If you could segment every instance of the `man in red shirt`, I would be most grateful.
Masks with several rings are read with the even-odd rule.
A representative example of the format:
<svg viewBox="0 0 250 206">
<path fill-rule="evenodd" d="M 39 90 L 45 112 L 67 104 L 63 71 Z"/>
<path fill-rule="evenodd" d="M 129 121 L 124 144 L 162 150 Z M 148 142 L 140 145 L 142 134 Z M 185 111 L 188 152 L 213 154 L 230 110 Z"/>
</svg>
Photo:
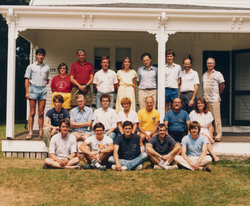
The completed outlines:
<svg viewBox="0 0 250 206">
<path fill-rule="evenodd" d="M 83 94 L 85 98 L 86 102 L 85 104 L 89 106 L 93 105 L 92 104 L 92 94 L 90 86 L 93 82 L 94 73 L 93 66 L 93 65 L 85 60 L 86 56 L 87 56 L 85 51 L 81 49 L 80 48 L 77 52 L 76 56 L 79 60 L 76 62 L 72 63 L 70 73 L 70 80 L 71 82 L 74 86 L 71 92 L 71 104 L 72 108 L 76 106 L 77 106 L 76 97 L 79 94 Z"/>
</svg>

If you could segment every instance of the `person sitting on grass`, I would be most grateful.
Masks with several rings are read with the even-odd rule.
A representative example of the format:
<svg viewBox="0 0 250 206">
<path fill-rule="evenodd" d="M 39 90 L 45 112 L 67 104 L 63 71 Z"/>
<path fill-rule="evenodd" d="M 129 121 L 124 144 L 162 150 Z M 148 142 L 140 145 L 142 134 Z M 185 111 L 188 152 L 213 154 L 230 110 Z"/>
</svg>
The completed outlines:
<svg viewBox="0 0 250 206">
<path fill-rule="evenodd" d="M 81 169 L 81 167 L 78 163 L 80 162 L 80 158 L 76 157 L 77 152 L 76 147 L 76 140 L 75 136 L 70 134 L 69 132 L 70 126 L 70 120 L 68 119 L 61 119 L 59 125 L 59 131 L 61 132 L 53 136 L 50 143 L 49 152 L 49 157 L 51 158 L 45 158 L 45 163 L 43 167 L 44 169 L 51 168 L 72 169 Z"/>
<path fill-rule="evenodd" d="M 103 124 L 102 123 L 98 123 L 94 125 L 94 131 L 95 135 L 93 135 L 88 138 L 81 144 L 79 149 L 82 151 L 88 162 L 88 164 L 83 165 L 84 170 L 85 169 L 94 169 L 95 167 L 99 170 L 106 170 L 105 166 L 107 163 L 108 158 L 113 150 L 113 140 L 108 136 L 104 135 L 104 133 L 105 129 Z M 91 147 L 91 151 L 89 146 L 88 145 L 92 146 Z"/>
<path fill-rule="evenodd" d="M 142 165 L 146 160 L 148 156 L 146 152 L 145 153 L 145 148 L 139 135 L 133 134 L 132 133 L 133 126 L 132 122 L 126 120 L 123 124 L 123 128 L 124 134 L 116 138 L 114 147 L 114 151 L 113 156 L 109 157 L 108 162 L 112 165 L 111 168 L 112 170 L 116 170 L 120 171 L 125 170 L 132 170 L 136 169 L 137 170 L 141 170 L 143 169 L 143 165 Z"/>
<path fill-rule="evenodd" d="M 212 158 L 208 155 L 207 154 L 207 148 L 209 143 L 207 138 L 203 135 L 199 134 L 201 129 L 200 124 L 196 121 L 194 121 L 190 123 L 190 127 L 189 128 L 190 134 L 185 136 L 182 140 L 181 145 L 181 156 L 179 155 L 176 156 L 175 159 L 176 162 L 186 168 L 194 171 L 195 170 L 200 170 L 204 171 L 211 172 L 211 166 L 207 166 L 212 162 Z"/>
<path fill-rule="evenodd" d="M 150 160 L 153 165 L 154 163 L 154 169 L 178 169 L 178 165 L 170 166 L 170 164 L 174 161 L 174 157 L 178 154 L 180 154 L 180 145 L 173 138 L 166 134 L 166 125 L 164 124 L 160 124 L 157 128 L 158 135 L 155 136 L 150 139 L 146 146 L 146 149 Z"/>
</svg>

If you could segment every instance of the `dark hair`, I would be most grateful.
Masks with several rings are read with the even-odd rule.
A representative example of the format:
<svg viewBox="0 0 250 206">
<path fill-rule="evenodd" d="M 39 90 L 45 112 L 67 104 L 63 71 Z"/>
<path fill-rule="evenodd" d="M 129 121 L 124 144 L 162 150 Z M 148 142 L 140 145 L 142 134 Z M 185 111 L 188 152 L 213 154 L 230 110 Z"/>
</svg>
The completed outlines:
<svg viewBox="0 0 250 206">
<path fill-rule="evenodd" d="M 45 57 L 46 53 L 45 49 L 41 48 L 38 48 L 36 51 L 36 55 L 40 54 L 38 53 L 44 54 Z"/>
<path fill-rule="evenodd" d="M 200 122 L 194 121 L 192 121 L 189 126 L 189 131 L 192 131 L 190 130 L 196 127 L 198 127 L 198 135 L 200 133 L 201 127 L 199 123 Z"/>
<path fill-rule="evenodd" d="M 131 126 L 132 129 L 133 127 L 133 123 L 129 121 L 125 121 L 122 126 L 124 128 L 127 126 Z"/>
<path fill-rule="evenodd" d="M 163 128 L 167 129 L 166 125 L 163 123 L 162 123 L 158 125 L 157 129 L 159 132 L 159 128 L 165 127 Z"/>
<path fill-rule="evenodd" d="M 199 97 L 196 101 L 194 106 L 194 110 L 198 113 L 200 113 L 200 112 L 197 105 L 198 103 L 199 100 L 201 103 L 204 103 L 204 107 L 203 111 L 206 115 L 208 113 L 209 109 L 208 103 L 206 101 L 203 97 Z"/>
<path fill-rule="evenodd" d="M 132 62 L 130 58 L 129 57 L 125 57 L 124 59 L 123 57 L 122 66 L 122 71 L 124 68 L 124 62 L 127 58 L 130 62 L 130 66 L 129 67 L 132 71 Z"/>
<path fill-rule="evenodd" d="M 190 60 L 191 65 L 192 63 L 192 58 L 188 57 L 183 59 L 183 65 L 185 60 Z"/>
<path fill-rule="evenodd" d="M 103 98 L 108 98 L 109 102 L 111 102 L 111 98 L 109 94 L 103 93 L 100 97 L 100 101 L 101 103 Z"/>
<path fill-rule="evenodd" d="M 62 64 L 59 64 L 58 68 L 57 68 L 60 75 L 60 68 L 63 66 L 67 67 L 66 68 L 66 73 L 68 73 L 68 66 L 64 63 L 60 63 Z"/>
<path fill-rule="evenodd" d="M 94 132 L 97 128 L 102 128 L 104 131 L 105 129 L 104 125 L 100 122 L 95 124 L 93 130 L 94 128 Z"/>
<path fill-rule="evenodd" d="M 78 56 L 78 53 L 83 52 L 84 52 L 85 56 L 86 54 L 85 50 L 81 49 L 78 49 L 76 53 Z"/>
<path fill-rule="evenodd" d="M 148 59 L 152 59 L 151 55 L 148 53 L 144 53 L 141 55 L 141 59 L 142 61 L 144 57 L 147 56 L 150 58 Z"/>
<path fill-rule="evenodd" d="M 165 54 L 167 57 L 167 55 L 171 55 L 172 54 L 175 58 L 175 53 L 172 49 L 168 49 Z"/>
<path fill-rule="evenodd" d="M 70 120 L 67 118 L 63 118 L 65 119 L 61 119 L 59 123 L 59 128 L 61 128 L 62 123 L 64 123 L 70 127 Z"/>
<path fill-rule="evenodd" d="M 64 103 L 64 99 L 63 99 L 62 95 L 58 94 L 59 95 L 55 95 L 53 98 L 53 100 L 54 104 L 56 100 L 59 100 L 60 103 Z"/>
<path fill-rule="evenodd" d="M 109 61 L 110 64 L 110 58 L 106 56 L 102 56 L 100 60 L 100 65 L 104 59 L 105 61 L 105 59 Z"/>
</svg>

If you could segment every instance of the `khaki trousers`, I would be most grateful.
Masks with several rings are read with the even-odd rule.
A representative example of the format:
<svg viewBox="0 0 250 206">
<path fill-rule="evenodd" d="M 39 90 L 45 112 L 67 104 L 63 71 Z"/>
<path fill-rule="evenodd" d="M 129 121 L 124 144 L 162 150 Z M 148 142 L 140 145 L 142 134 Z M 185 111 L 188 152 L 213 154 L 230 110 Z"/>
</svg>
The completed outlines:
<svg viewBox="0 0 250 206">
<path fill-rule="evenodd" d="M 144 90 L 140 89 L 138 95 L 139 105 L 140 109 L 142 109 L 146 107 L 146 102 L 145 104 L 146 97 L 150 96 L 153 97 L 154 101 L 154 109 L 156 109 L 156 107 L 157 101 L 156 103 L 157 98 L 156 100 L 157 89 L 148 90 Z"/>
<path fill-rule="evenodd" d="M 52 129 L 49 127 L 45 127 L 42 132 L 41 137 L 41 139 L 42 137 L 44 141 L 47 148 L 49 148 L 50 144 L 50 141 L 52 137 L 51 138 L 51 134 L 50 134 Z M 56 130 L 55 134 L 59 133 L 57 131 Z"/>
<path fill-rule="evenodd" d="M 174 157 L 176 158 L 175 159 L 176 163 L 181 165 L 184 166 L 184 167 L 194 171 L 194 168 L 189 165 L 189 164 L 182 156 L 178 155 Z M 208 165 L 212 162 L 212 158 L 211 157 L 207 155 L 208 156 L 205 156 L 202 160 L 200 164 L 200 166 L 203 166 L 201 167 Z M 197 156 L 191 156 L 193 157 L 188 157 L 190 160 L 194 162 L 198 160 L 199 157 Z"/>
<path fill-rule="evenodd" d="M 210 112 L 211 112 L 214 118 L 214 124 L 215 138 L 222 138 L 222 128 L 221 119 L 220 106 L 220 102 L 210 102 L 212 103 L 208 103 Z"/>
</svg>

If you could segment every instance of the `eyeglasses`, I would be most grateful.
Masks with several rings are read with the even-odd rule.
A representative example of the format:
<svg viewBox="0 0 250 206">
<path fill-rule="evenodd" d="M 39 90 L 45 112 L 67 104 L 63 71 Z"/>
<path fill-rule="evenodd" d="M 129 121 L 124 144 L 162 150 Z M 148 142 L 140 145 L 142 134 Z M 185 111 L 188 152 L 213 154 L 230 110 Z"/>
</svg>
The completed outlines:
<svg viewBox="0 0 250 206">
<path fill-rule="evenodd" d="M 66 69 L 66 67 L 62 67 L 59 69 Z"/>
</svg>

